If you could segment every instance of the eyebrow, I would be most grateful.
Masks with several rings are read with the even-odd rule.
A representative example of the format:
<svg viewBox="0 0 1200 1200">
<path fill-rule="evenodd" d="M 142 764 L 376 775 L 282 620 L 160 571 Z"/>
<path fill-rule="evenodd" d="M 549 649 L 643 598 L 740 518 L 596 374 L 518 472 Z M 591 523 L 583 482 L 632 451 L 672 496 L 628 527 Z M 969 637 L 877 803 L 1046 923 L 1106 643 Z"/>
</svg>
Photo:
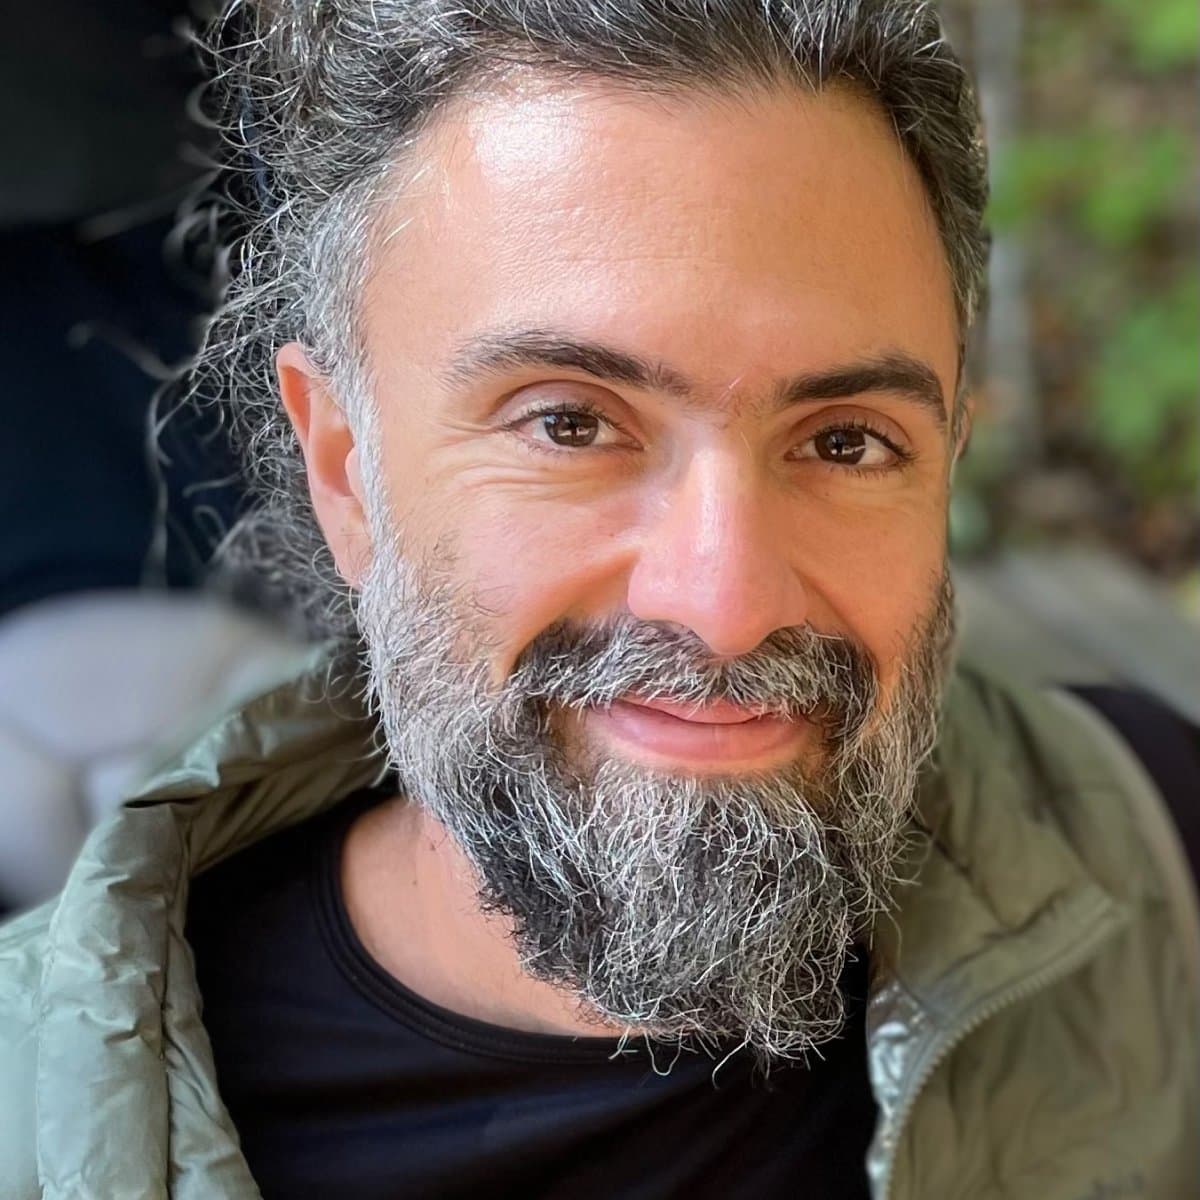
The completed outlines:
<svg viewBox="0 0 1200 1200">
<path fill-rule="evenodd" d="M 441 374 L 442 381 L 451 391 L 470 384 L 481 376 L 530 367 L 573 369 L 603 380 L 650 391 L 659 391 L 696 404 L 698 391 L 683 373 L 667 365 L 608 345 L 546 329 L 529 329 L 507 332 L 488 332 L 471 337 L 458 348 Z M 906 352 L 892 349 L 867 358 L 787 378 L 774 387 L 768 407 L 779 410 L 795 404 L 855 396 L 875 392 L 890 392 L 931 412 L 940 429 L 947 425 L 944 394 L 936 373 L 928 364 Z"/>
<path fill-rule="evenodd" d="M 575 369 L 605 380 L 645 390 L 661 391 L 685 399 L 693 398 L 694 390 L 683 374 L 667 366 L 611 346 L 546 330 L 531 329 L 508 333 L 485 333 L 471 338 L 455 353 L 444 375 L 444 381 L 452 386 L 470 383 L 478 376 L 528 367 L 543 367 Z"/>
<path fill-rule="evenodd" d="M 875 392 L 893 393 L 931 412 L 940 429 L 945 429 L 947 421 L 944 393 L 937 375 L 928 364 L 902 351 L 892 350 L 865 360 L 794 377 L 784 382 L 776 391 L 775 404 L 777 408 L 809 401 L 850 397 Z"/>
</svg>

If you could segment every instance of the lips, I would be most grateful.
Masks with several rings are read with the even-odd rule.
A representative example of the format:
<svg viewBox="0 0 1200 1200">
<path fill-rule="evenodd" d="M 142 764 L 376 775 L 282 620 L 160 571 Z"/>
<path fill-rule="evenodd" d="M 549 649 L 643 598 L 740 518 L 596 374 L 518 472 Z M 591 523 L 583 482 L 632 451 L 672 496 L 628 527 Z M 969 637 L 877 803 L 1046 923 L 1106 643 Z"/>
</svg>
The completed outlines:
<svg viewBox="0 0 1200 1200">
<path fill-rule="evenodd" d="M 761 718 L 767 711 L 765 707 L 745 708 L 722 700 L 699 702 L 678 702 L 654 698 L 626 697 L 619 702 L 656 711 L 678 719 L 701 724 L 725 725 L 742 724 Z"/>
<path fill-rule="evenodd" d="M 684 702 L 627 695 L 607 708 L 590 710 L 586 718 L 591 729 L 627 757 L 689 771 L 716 769 L 760 770 L 779 765 L 796 757 L 809 722 L 781 717 L 762 708 L 741 707 L 726 701 Z"/>
</svg>

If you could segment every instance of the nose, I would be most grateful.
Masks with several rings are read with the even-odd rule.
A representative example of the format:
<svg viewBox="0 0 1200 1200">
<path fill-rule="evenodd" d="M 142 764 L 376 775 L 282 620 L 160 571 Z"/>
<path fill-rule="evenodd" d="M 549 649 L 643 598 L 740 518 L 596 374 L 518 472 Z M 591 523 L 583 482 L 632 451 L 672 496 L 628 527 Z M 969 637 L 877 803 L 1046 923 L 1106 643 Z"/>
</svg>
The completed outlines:
<svg viewBox="0 0 1200 1200">
<path fill-rule="evenodd" d="M 715 452 L 694 455 L 678 483 L 662 498 L 662 507 L 645 535 L 629 579 L 627 603 L 634 617 L 683 625 L 699 636 L 716 656 L 733 657 L 752 651 L 774 630 L 805 623 L 808 613 L 806 591 L 789 555 L 785 516 L 769 482 L 756 478 L 752 466 L 736 455 Z"/>
</svg>

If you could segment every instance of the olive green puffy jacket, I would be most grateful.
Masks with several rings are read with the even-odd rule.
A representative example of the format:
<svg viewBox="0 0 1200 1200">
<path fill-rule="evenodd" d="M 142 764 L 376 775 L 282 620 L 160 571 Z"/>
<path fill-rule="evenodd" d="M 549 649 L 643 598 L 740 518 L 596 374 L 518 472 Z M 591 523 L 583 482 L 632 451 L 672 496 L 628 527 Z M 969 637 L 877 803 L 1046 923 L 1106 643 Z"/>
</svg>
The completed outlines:
<svg viewBox="0 0 1200 1200">
<path fill-rule="evenodd" d="M 866 1168 L 877 1200 L 1186 1200 L 1200 1195 L 1200 936 L 1191 881 L 1160 800 L 1141 767 L 1102 721 L 1072 698 L 995 684 L 963 668 L 948 691 L 943 735 L 921 790 L 917 821 L 927 832 L 894 916 L 878 925 L 868 1028 L 870 1073 L 881 1116 Z M 258 1196 L 218 1091 L 184 926 L 190 877 L 240 848 L 314 813 L 383 775 L 371 727 L 361 712 L 337 713 L 322 697 L 319 671 L 228 716 L 89 839 L 58 901 L 0 928 L 0 1200 L 219 1200 Z"/>
</svg>

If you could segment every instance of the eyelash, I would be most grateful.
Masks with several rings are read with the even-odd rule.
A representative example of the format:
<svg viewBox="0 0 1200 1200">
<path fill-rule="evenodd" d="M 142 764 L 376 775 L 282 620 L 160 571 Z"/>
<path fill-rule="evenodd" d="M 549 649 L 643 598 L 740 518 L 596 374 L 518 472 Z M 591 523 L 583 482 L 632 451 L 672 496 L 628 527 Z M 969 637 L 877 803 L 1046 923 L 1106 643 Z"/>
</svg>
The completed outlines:
<svg viewBox="0 0 1200 1200">
<path fill-rule="evenodd" d="M 831 463 L 824 464 L 840 472 L 865 477 L 877 476 L 889 470 L 906 468 L 917 458 L 914 452 L 899 445 L 883 431 L 864 418 L 842 418 L 830 422 L 811 433 L 805 440 L 811 440 L 836 430 L 856 430 L 874 437 L 896 456 L 898 460 L 894 467 L 862 467 L 854 465 L 837 466 Z M 516 433 L 522 426 L 541 417 L 560 414 L 593 416 L 619 433 L 625 433 L 624 429 L 602 410 L 586 401 L 576 401 L 569 404 L 561 403 L 544 405 L 524 413 L 502 426 L 507 431 Z M 536 452 L 557 456 L 567 450 L 525 438 L 526 445 Z M 613 450 L 619 447 L 594 447 L 598 450 Z"/>
<path fill-rule="evenodd" d="M 530 410 L 503 425 L 504 430 L 515 433 L 529 423 L 542 417 L 553 415 L 582 415 L 591 416 L 619 433 L 626 433 L 622 426 L 616 422 L 601 408 L 581 399 L 570 403 L 550 403 Z M 526 437 L 525 442 L 534 452 L 551 454 L 557 456 L 568 451 L 566 447 L 556 447 Z M 590 447 L 594 451 L 618 450 L 622 447 Z"/>
<path fill-rule="evenodd" d="M 862 467 L 854 465 L 838 466 L 837 470 L 863 477 L 877 476 L 888 471 L 904 469 L 911 465 L 916 459 L 915 452 L 898 444 L 887 434 L 867 419 L 859 417 L 835 419 L 811 433 L 805 440 L 807 442 L 835 430 L 853 430 L 865 433 L 875 438 L 897 457 L 897 461 L 892 467 Z M 831 466 L 836 464 L 825 464 Z"/>
</svg>

